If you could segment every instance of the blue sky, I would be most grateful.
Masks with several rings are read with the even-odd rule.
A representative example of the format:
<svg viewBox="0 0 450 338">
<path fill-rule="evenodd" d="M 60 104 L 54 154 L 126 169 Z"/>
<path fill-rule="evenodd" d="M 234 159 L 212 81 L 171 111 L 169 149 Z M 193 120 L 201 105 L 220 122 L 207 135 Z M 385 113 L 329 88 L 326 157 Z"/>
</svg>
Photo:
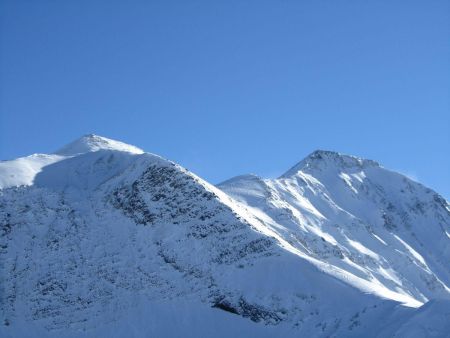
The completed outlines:
<svg viewBox="0 0 450 338">
<path fill-rule="evenodd" d="M 178 162 L 213 183 L 248 172 L 271 177 L 278 176 L 315 149 L 333 150 L 377 160 L 386 167 L 408 174 L 450 198 L 450 1 L 444 1 L 187 1 L 16 1 L 2 0 L 0 7 L 0 159 L 8 159 L 39 152 L 50 152 L 86 133 L 94 133 L 130 143 Z"/>
</svg>

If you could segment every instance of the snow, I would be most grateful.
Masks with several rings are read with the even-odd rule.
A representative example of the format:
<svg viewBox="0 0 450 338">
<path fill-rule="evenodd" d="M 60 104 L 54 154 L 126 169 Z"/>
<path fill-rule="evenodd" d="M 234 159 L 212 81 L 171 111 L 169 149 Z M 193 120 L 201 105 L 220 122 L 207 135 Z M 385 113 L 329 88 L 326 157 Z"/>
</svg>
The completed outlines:
<svg viewBox="0 0 450 338">
<path fill-rule="evenodd" d="M 375 238 L 385 245 L 387 245 L 387 243 L 378 236 L 376 234 L 372 234 Z"/>
<path fill-rule="evenodd" d="M 376 253 L 365 247 L 365 246 L 358 242 L 350 239 L 347 239 L 347 240 L 351 246 L 361 253 L 361 254 L 369 256 L 373 258 L 378 261 L 380 260 L 380 256 L 376 254 Z"/>
<path fill-rule="evenodd" d="M 84 136 L 65 146 L 53 154 L 35 154 L 30 156 L 24 157 L 9 161 L 0 161 L 0 189 L 33 184 L 36 176 L 45 167 L 77 155 L 105 150 L 110 150 L 134 154 L 144 154 L 143 150 L 131 145 L 92 134 Z"/>
<path fill-rule="evenodd" d="M 220 188 L 236 199 L 267 215 L 271 222 L 266 222 L 269 227 L 302 253 L 344 271 L 339 277 L 361 288 L 360 281 L 348 275 L 363 279 L 370 292 L 380 296 L 399 300 L 397 293 L 411 298 L 406 303 L 419 305 L 430 298 L 449 298 L 448 287 L 450 280 L 449 272 L 445 262 L 450 261 L 448 238 L 444 231 L 450 227 L 449 214 L 447 210 L 448 203 L 429 189 L 398 174 L 385 169 L 375 162 L 333 152 L 316 151 L 277 179 L 259 179 L 259 195 L 264 198 L 253 198 L 256 187 L 239 177 L 220 184 Z"/>
<path fill-rule="evenodd" d="M 217 337 L 288 337 L 435 336 L 446 334 L 450 294 L 449 247 L 450 220 L 447 201 L 431 190 L 398 174 L 385 169 L 375 162 L 332 152 L 316 151 L 276 180 L 250 175 L 238 176 L 215 187 L 177 164 L 124 143 L 89 134 L 50 155 L 40 154 L 0 163 L 1 284 L 2 288 L 0 337 L 146 337 L 150 336 Z"/>
<path fill-rule="evenodd" d="M 424 266 L 428 268 L 426 263 L 423 257 L 409 245 L 398 236 L 396 235 L 394 235 L 394 236 L 399 242 L 403 244 L 406 249 L 410 252 L 412 256 Z"/>
<path fill-rule="evenodd" d="M 395 337 L 403 338 L 414 337 L 450 337 L 450 301 L 446 300 L 431 300 L 405 321 L 395 333 Z"/>
<path fill-rule="evenodd" d="M 144 151 L 141 149 L 134 146 L 110 139 L 96 135 L 92 134 L 88 134 L 56 151 L 55 154 L 67 156 L 75 155 L 90 152 L 94 152 L 100 150 L 113 150 L 127 152 L 135 154 L 142 154 Z"/>
<path fill-rule="evenodd" d="M 46 166 L 59 161 L 65 158 L 64 156 L 57 155 L 36 154 L 26 157 L 24 157 L 9 161 L 0 161 L 0 189 L 8 188 L 16 186 L 27 185 L 32 185 L 34 181 L 35 176 Z"/>
<path fill-rule="evenodd" d="M 172 337 L 199 338 L 240 336 L 251 337 L 265 337 L 269 338 L 279 333 L 279 328 L 270 327 L 250 321 L 230 313 L 216 309 L 207 308 L 201 302 L 189 301 L 179 301 L 149 302 L 141 301 L 132 309 L 126 313 L 124 317 L 112 323 L 103 324 L 90 330 L 54 331 L 48 331 L 38 326 L 28 322 L 16 323 L 8 330 L 0 329 L 0 335 L 5 338 L 19 337 L 24 338 L 33 338 L 46 337 L 50 338 L 101 337 L 116 338 L 127 337 L 131 338 L 152 337 Z M 289 331 L 287 327 L 282 331 Z"/>
</svg>

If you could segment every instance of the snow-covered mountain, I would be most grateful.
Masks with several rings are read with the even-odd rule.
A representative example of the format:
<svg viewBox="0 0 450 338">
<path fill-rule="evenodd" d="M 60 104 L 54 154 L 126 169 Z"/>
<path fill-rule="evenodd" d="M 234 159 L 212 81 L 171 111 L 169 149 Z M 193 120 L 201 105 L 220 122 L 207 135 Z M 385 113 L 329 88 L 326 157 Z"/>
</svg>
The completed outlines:
<svg viewBox="0 0 450 338">
<path fill-rule="evenodd" d="M 445 337 L 450 331 L 450 204 L 431 190 L 399 174 L 386 170 L 375 162 L 325 151 L 316 151 L 277 179 L 265 179 L 250 175 L 236 177 L 215 187 L 174 163 L 130 145 L 95 135 L 87 135 L 50 155 L 39 154 L 0 163 L 0 253 L 1 261 L 0 288 L 1 337 L 255 337 L 412 337 Z"/>
</svg>

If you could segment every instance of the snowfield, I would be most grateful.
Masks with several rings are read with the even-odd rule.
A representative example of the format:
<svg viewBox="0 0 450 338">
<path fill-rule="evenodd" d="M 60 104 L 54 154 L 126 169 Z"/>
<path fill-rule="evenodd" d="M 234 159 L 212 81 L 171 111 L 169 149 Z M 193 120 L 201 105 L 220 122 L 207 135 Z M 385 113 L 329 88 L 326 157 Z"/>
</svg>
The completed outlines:
<svg viewBox="0 0 450 338">
<path fill-rule="evenodd" d="M 175 163 L 127 144 L 95 135 L 86 135 L 51 155 L 39 154 L 0 163 L 0 293 L 0 337 L 338 337 L 450 337 L 450 204 L 437 193 L 372 161 L 326 151 L 316 151 L 277 179 L 266 179 L 251 175 L 237 176 L 215 187 Z"/>
</svg>

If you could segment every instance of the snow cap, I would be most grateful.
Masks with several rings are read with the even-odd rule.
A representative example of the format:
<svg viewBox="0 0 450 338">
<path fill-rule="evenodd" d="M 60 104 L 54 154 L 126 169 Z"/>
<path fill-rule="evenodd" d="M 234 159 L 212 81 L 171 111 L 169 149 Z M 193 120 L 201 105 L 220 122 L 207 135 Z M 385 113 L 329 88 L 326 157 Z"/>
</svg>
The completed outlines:
<svg viewBox="0 0 450 338">
<path fill-rule="evenodd" d="M 58 155 L 69 156 L 102 150 L 111 150 L 122 151 L 137 154 L 141 154 L 145 151 L 132 145 L 93 134 L 87 134 L 76 140 L 68 144 L 54 153 Z"/>
</svg>

